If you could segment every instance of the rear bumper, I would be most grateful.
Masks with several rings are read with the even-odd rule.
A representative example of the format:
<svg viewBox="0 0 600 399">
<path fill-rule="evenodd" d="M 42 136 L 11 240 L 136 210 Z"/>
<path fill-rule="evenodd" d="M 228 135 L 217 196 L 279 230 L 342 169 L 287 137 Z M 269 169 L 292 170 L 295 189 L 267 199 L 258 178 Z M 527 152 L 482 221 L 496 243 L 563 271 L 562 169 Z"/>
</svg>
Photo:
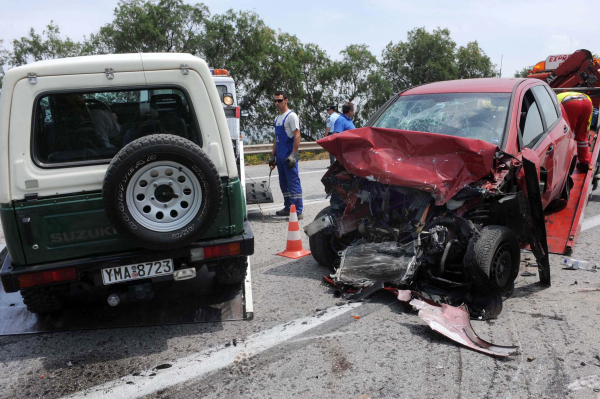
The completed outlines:
<svg viewBox="0 0 600 399">
<path fill-rule="evenodd" d="M 251 256 L 254 252 L 254 237 L 249 221 L 244 221 L 244 230 L 241 234 L 226 238 L 199 241 L 187 247 L 168 251 L 150 251 L 143 249 L 98 257 L 82 258 L 36 265 L 32 266 L 14 267 L 6 248 L 0 253 L 0 279 L 6 293 L 19 291 L 18 276 L 27 273 L 56 270 L 67 267 L 76 267 L 78 279 L 69 282 L 87 280 L 90 284 L 101 285 L 100 270 L 104 268 L 147 262 L 170 258 L 174 260 L 175 270 L 181 268 L 182 264 L 198 266 L 203 264 L 219 262 L 219 260 L 242 256 Z M 192 262 L 190 256 L 190 250 L 196 248 L 214 246 L 239 242 L 241 246 L 241 253 L 234 256 L 218 257 Z"/>
</svg>

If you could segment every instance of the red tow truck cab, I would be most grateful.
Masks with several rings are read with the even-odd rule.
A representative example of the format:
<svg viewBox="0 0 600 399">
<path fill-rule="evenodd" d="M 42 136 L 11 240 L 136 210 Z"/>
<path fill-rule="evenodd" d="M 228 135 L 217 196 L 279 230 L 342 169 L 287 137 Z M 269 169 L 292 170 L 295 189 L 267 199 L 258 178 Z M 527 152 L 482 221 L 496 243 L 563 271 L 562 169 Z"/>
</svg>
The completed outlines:
<svg viewBox="0 0 600 399">
<path fill-rule="evenodd" d="M 573 91 L 582 92 L 588 95 L 591 99 L 595 108 L 600 108 L 600 60 L 594 58 L 590 51 L 583 49 L 578 50 L 571 54 L 550 55 L 543 61 L 537 63 L 527 77 L 539 79 L 545 81 L 552 88 L 556 91 Z"/>
</svg>

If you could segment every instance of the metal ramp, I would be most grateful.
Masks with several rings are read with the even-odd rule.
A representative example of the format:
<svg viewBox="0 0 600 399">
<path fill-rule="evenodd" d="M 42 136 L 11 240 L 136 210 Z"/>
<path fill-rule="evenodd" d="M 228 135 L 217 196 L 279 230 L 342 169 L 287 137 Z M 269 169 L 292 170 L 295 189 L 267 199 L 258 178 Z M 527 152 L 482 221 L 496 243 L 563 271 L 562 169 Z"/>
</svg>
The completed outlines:
<svg viewBox="0 0 600 399">
<path fill-rule="evenodd" d="M 591 191 L 592 182 L 595 170 L 590 170 L 586 173 L 580 171 L 576 168 L 572 176 L 574 184 L 570 194 L 570 199 L 563 209 L 545 212 L 545 221 L 549 253 L 560 254 L 570 254 L 579 236 L 584 217 L 585 210 Z M 592 165 L 596 164 L 600 147 L 598 144 L 596 132 L 590 132 L 592 135 Z"/>
</svg>

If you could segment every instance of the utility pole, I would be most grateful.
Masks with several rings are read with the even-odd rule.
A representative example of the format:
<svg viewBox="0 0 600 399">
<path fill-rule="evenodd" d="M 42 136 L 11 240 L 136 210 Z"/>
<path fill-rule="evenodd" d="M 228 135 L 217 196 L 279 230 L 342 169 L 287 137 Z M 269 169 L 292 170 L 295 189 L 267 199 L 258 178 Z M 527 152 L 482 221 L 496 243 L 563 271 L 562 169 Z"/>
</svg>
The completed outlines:
<svg viewBox="0 0 600 399">
<path fill-rule="evenodd" d="M 503 55 L 501 55 L 501 60 L 500 71 L 499 75 L 501 76 L 499 76 L 501 79 L 502 75 L 502 69 Z"/>
</svg>

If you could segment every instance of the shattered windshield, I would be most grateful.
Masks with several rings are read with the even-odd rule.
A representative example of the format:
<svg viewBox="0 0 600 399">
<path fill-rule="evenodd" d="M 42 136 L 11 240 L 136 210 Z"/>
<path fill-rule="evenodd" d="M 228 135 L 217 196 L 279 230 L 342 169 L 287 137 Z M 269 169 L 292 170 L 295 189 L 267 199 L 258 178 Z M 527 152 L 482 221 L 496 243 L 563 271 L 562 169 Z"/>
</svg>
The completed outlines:
<svg viewBox="0 0 600 399">
<path fill-rule="evenodd" d="M 477 139 L 499 145 L 501 141 L 506 120 L 511 93 L 444 93 L 442 94 L 432 94 L 400 96 L 380 117 L 372 127 L 376 127 L 435 133 L 454 136 Z"/>
</svg>

